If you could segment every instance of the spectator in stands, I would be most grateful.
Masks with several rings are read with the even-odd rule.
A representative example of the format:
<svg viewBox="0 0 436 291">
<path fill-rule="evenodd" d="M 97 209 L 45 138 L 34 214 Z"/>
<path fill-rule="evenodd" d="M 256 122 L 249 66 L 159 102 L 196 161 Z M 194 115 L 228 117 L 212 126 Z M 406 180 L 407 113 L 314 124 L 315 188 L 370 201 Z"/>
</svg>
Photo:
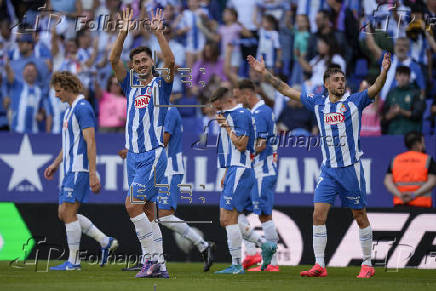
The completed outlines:
<svg viewBox="0 0 436 291">
<path fill-rule="evenodd" d="M 218 35 L 215 39 L 216 43 L 221 41 L 221 54 L 220 58 L 223 59 L 225 58 L 226 50 L 228 43 L 236 44 L 233 49 L 231 57 L 231 66 L 233 71 L 237 72 L 238 68 L 243 60 L 242 59 L 239 44 L 240 32 L 244 29 L 238 22 L 238 15 L 236 10 L 232 8 L 226 8 L 223 13 L 223 20 L 224 24 L 219 26 L 218 31 Z"/>
<path fill-rule="evenodd" d="M 358 53 L 359 47 L 358 41 L 359 35 L 359 23 L 355 17 L 352 10 L 347 6 L 344 0 L 327 0 L 328 3 L 331 9 L 330 12 L 330 20 L 334 28 L 337 33 L 336 34 L 339 38 L 338 43 L 341 47 L 347 45 L 343 48 L 349 47 L 352 49 L 343 52 L 347 53 L 346 58 L 347 62 L 351 62 Z"/>
<path fill-rule="evenodd" d="M 303 80 L 303 71 L 301 66 L 298 61 L 298 57 L 296 56 L 303 55 L 307 55 L 308 49 L 308 44 L 310 36 L 310 29 L 309 20 L 306 15 L 297 15 L 296 18 L 297 28 L 294 32 L 294 61 L 295 59 L 294 65 L 292 71 L 291 82 L 290 80 L 291 85 L 298 84 L 302 84 Z"/>
<path fill-rule="evenodd" d="M 256 55 L 257 50 L 258 46 L 258 33 L 256 25 L 254 21 L 255 16 L 255 9 L 257 0 L 231 0 L 227 1 L 227 8 L 233 8 L 237 11 L 238 15 L 238 19 L 240 23 L 243 27 L 249 31 L 249 33 L 245 33 L 241 36 L 240 43 L 240 47 L 242 56 L 242 60 L 245 60 L 240 64 L 243 68 L 243 73 L 244 75 L 248 74 L 248 63 L 245 61 L 248 55 Z"/>
<path fill-rule="evenodd" d="M 393 201 L 394 207 L 415 207 L 432 208 L 432 190 L 436 185 L 436 163 L 433 158 L 425 153 L 426 151 L 424 136 L 420 133 L 416 132 L 410 132 L 405 135 L 404 141 L 407 151 L 396 156 L 391 162 L 388 168 L 384 183 L 388 191 L 393 194 Z"/>
<path fill-rule="evenodd" d="M 403 135 L 411 131 L 415 131 L 422 132 L 422 116 L 426 106 L 425 101 L 419 91 L 415 87 L 410 84 L 410 77 L 411 71 L 409 67 L 405 66 L 398 66 L 396 70 L 396 82 L 397 86 L 390 90 L 385 101 L 383 108 L 383 118 L 387 128 L 387 134 L 392 134 Z"/>
<path fill-rule="evenodd" d="M 18 36 L 19 58 L 10 61 L 10 66 L 14 73 L 15 77 L 21 81 L 24 81 L 22 74 L 27 63 L 32 62 L 36 66 L 37 70 L 37 83 L 40 88 L 43 88 L 43 94 L 47 96 L 48 90 L 48 85 L 50 73 L 49 69 L 46 63 L 42 60 L 36 57 L 33 52 L 33 47 L 34 43 L 33 38 L 31 34 L 23 34 L 23 33 Z"/>
<path fill-rule="evenodd" d="M 198 60 L 205 45 L 205 37 L 203 33 L 199 27 L 199 22 L 204 20 L 203 16 L 207 17 L 208 11 L 200 7 L 199 0 L 188 0 L 188 9 L 184 10 L 181 17 L 181 30 L 178 32 L 186 35 L 186 63 L 187 67 L 192 67 L 193 64 Z"/>
<path fill-rule="evenodd" d="M 192 68 L 192 76 L 193 94 L 198 96 L 198 91 L 203 88 L 203 84 L 207 84 L 212 77 L 215 76 L 222 80 L 227 81 L 227 79 L 224 70 L 224 60 L 219 60 L 219 47 L 217 43 L 213 42 L 208 42 L 204 47 L 202 54 L 202 58 L 195 63 Z M 204 68 L 205 70 L 200 71 L 200 68 Z M 203 81 L 205 83 L 199 83 Z"/>
<path fill-rule="evenodd" d="M 327 12 L 328 5 L 327 1 L 321 0 L 298 0 L 297 11 L 297 15 L 304 15 L 308 16 L 310 23 L 311 30 L 314 34 L 316 31 L 320 31 L 320 29 L 326 25 L 324 24 L 320 24 L 318 20 L 319 12 L 319 11 L 323 11 Z"/>
<path fill-rule="evenodd" d="M 395 76 L 396 70 L 398 66 L 406 66 L 410 68 L 411 72 L 411 82 L 416 82 L 416 84 L 421 91 L 421 95 L 425 95 L 425 91 L 426 87 L 424 76 L 422 72 L 421 67 L 416 62 L 411 59 L 409 55 L 410 47 L 410 40 L 405 37 L 401 37 L 396 40 L 394 47 L 394 53 L 392 57 L 392 64 L 390 69 L 388 73 L 386 82 L 380 94 L 382 100 L 385 100 L 388 93 L 390 89 L 396 86 Z M 366 43 L 368 47 L 372 54 L 372 57 L 377 59 L 380 65 L 382 60 L 385 52 L 377 45 L 372 34 L 373 33 L 366 33 Z"/>
<path fill-rule="evenodd" d="M 361 127 L 360 136 L 381 136 L 381 105 L 382 103 L 379 96 L 376 96 L 373 103 L 366 107 L 362 113 L 361 123 Z M 368 88 L 373 82 L 367 80 L 363 80 L 360 84 L 359 92 L 361 92 Z"/>
<path fill-rule="evenodd" d="M 259 31 L 259 43 L 257 53 L 257 58 L 263 57 L 266 67 L 271 70 L 272 69 L 278 70 L 282 67 L 281 56 L 281 50 L 279 41 L 278 24 L 277 20 L 271 15 L 267 14 L 262 16 L 262 20 L 261 27 Z"/>
<path fill-rule="evenodd" d="M 66 111 L 69 106 L 68 103 L 63 103 L 60 99 L 55 96 L 55 92 L 54 88 L 50 88 L 48 98 L 48 108 L 46 124 L 47 132 L 55 134 L 59 134 L 62 132 L 63 124 L 63 119 Z"/>
<path fill-rule="evenodd" d="M 105 92 L 104 90 L 101 95 L 99 102 L 99 131 L 103 133 L 112 133 L 123 132 L 124 130 L 126 119 L 127 101 L 125 97 L 123 96 L 121 88 L 115 76 L 112 76 L 108 81 Z"/>
<path fill-rule="evenodd" d="M 95 90 L 95 81 L 96 69 L 95 65 L 98 52 L 99 38 L 92 39 L 90 31 L 86 29 L 77 32 L 77 41 L 78 47 L 77 54 L 77 58 L 79 69 L 77 72 L 78 76 L 84 87 L 84 94 L 87 99 L 90 100 L 91 105 L 95 106 L 94 101 L 89 99 L 94 96 Z"/>
<path fill-rule="evenodd" d="M 329 66 L 334 65 L 339 66 L 344 73 L 346 70 L 346 62 L 338 52 L 337 44 L 334 39 L 323 36 L 319 36 L 317 46 L 318 53 L 313 59 L 307 62 L 305 56 L 303 55 L 298 56 L 299 63 L 302 67 L 304 72 L 312 75 L 309 80 L 305 82 L 303 88 L 307 93 L 311 93 L 322 94 L 324 90 L 324 83 L 323 76 L 325 71 Z"/>
<path fill-rule="evenodd" d="M 15 77 L 14 72 L 8 63 L 6 65 L 6 69 L 9 92 L 6 101 L 10 105 L 8 109 L 11 111 L 11 122 L 10 127 L 13 132 L 22 133 L 38 133 L 38 122 L 42 122 L 44 118 L 43 103 L 43 96 L 41 88 L 36 83 L 38 72 L 35 64 L 30 62 L 26 64 L 22 73 L 22 77 L 24 81 L 22 81 Z"/>
<path fill-rule="evenodd" d="M 306 109 L 301 103 L 290 99 L 287 103 L 287 105 L 281 113 L 278 119 L 277 129 L 282 132 L 291 132 L 291 134 L 300 135 L 305 135 L 316 134 L 318 133 L 316 120 L 314 114 Z"/>
</svg>

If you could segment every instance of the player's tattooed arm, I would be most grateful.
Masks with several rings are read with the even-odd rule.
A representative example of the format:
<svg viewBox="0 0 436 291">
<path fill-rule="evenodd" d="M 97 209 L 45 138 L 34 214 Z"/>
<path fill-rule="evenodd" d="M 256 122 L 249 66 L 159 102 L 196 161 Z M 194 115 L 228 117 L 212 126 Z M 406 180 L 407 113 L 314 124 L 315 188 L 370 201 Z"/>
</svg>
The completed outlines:
<svg viewBox="0 0 436 291">
<path fill-rule="evenodd" d="M 382 69 L 374 84 L 368 88 L 368 94 L 370 98 L 375 98 L 381 90 L 385 84 L 387 77 L 387 73 L 391 65 L 391 57 L 390 53 L 385 53 L 382 63 Z"/>
<path fill-rule="evenodd" d="M 262 74 L 264 81 L 271 84 L 274 88 L 282 94 L 289 97 L 294 100 L 300 101 L 301 92 L 293 88 L 289 87 L 286 83 L 282 81 L 278 78 L 272 75 L 272 73 L 267 70 L 265 66 L 263 58 L 258 61 L 253 56 L 249 55 L 247 59 L 252 69 L 257 72 Z"/>
<path fill-rule="evenodd" d="M 111 62 L 112 68 L 119 82 L 122 82 L 126 75 L 127 71 L 123 64 L 123 63 L 120 59 L 122 53 L 123 47 L 124 42 L 128 34 L 129 27 L 132 23 L 133 11 L 132 9 L 126 9 L 128 8 L 124 9 L 123 8 L 122 17 L 118 14 L 118 18 L 120 19 L 122 25 L 117 38 L 112 48 L 109 60 Z"/>
<path fill-rule="evenodd" d="M 172 52 L 168 42 L 163 33 L 164 28 L 163 9 L 157 9 L 154 14 L 152 11 L 152 21 L 151 28 L 153 33 L 157 39 L 163 56 L 164 68 L 168 68 L 166 69 L 170 70 L 165 73 L 163 73 L 167 75 L 162 79 L 168 83 L 172 83 L 174 79 L 175 69 L 175 58 Z"/>
</svg>

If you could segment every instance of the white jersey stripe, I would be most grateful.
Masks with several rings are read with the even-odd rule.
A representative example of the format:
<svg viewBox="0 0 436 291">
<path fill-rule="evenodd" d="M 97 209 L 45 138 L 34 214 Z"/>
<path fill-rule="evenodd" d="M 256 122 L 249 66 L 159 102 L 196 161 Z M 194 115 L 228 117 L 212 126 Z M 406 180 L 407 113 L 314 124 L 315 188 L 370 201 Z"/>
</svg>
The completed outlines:
<svg viewBox="0 0 436 291">
<path fill-rule="evenodd" d="M 238 167 L 236 170 L 235 180 L 233 186 L 233 192 L 234 194 L 239 183 L 239 181 L 242 175 L 246 169 L 247 168 L 242 168 Z"/>
<path fill-rule="evenodd" d="M 360 160 L 359 159 L 363 154 L 359 149 L 359 143 L 360 123 L 360 114 L 358 109 L 353 102 L 349 102 L 348 104 L 350 108 L 352 126 L 353 130 L 354 150 L 356 160 Z"/>
<path fill-rule="evenodd" d="M 331 161 L 330 167 L 337 167 L 336 153 L 335 151 L 333 135 L 331 126 L 327 123 L 323 121 L 325 131 L 326 139 L 328 139 L 327 144 L 328 149 L 330 156 L 330 163 Z M 330 108 L 331 106 L 328 98 L 326 98 L 326 100 L 324 110 L 324 114 L 329 113 L 330 113 L 331 109 Z"/>
<path fill-rule="evenodd" d="M 320 134 L 322 138 L 321 139 L 321 148 L 323 157 L 323 161 L 322 164 L 325 164 L 327 161 L 326 156 L 326 152 L 324 146 L 325 148 L 325 137 L 322 137 L 322 131 L 320 128 Z M 319 105 L 317 105 L 314 107 L 314 111 L 317 119 L 318 125 L 320 125 L 322 124 L 320 119 L 319 112 Z"/>
<path fill-rule="evenodd" d="M 338 131 L 339 135 L 339 139 L 338 141 L 341 151 L 344 165 L 351 164 L 351 159 L 349 147 L 347 137 L 346 130 L 346 126 L 345 122 L 342 122 L 337 124 Z M 344 106 L 342 102 L 339 102 L 336 106 L 336 112 L 341 112 L 342 105 L 343 106 Z"/>
</svg>

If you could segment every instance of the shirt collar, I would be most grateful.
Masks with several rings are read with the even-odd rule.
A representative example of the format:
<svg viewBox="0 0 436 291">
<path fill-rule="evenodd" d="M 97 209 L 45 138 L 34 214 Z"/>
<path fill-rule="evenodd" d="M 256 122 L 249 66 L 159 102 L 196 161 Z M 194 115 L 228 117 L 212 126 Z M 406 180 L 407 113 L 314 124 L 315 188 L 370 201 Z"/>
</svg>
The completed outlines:
<svg viewBox="0 0 436 291">
<path fill-rule="evenodd" d="M 78 95 L 77 97 L 72 104 L 71 108 L 72 107 L 74 107 L 80 100 L 85 99 L 84 95 L 82 94 Z"/>
<path fill-rule="evenodd" d="M 230 109 L 222 111 L 225 112 L 229 112 L 234 111 L 238 109 L 244 107 L 240 104 L 237 104 L 236 106 Z"/>
<path fill-rule="evenodd" d="M 252 113 L 261 106 L 265 104 L 264 100 L 259 100 L 251 110 Z"/>
</svg>

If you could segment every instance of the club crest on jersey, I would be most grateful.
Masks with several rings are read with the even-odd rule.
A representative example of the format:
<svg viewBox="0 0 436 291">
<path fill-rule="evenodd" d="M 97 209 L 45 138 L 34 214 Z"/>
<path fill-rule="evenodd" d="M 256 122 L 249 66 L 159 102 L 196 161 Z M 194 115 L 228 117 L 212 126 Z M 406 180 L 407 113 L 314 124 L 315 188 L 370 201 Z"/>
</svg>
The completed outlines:
<svg viewBox="0 0 436 291">
<path fill-rule="evenodd" d="M 147 107 L 149 103 L 151 96 L 152 95 L 138 95 L 135 99 L 135 107 L 140 109 L 143 108 Z"/>
<path fill-rule="evenodd" d="M 347 111 L 347 109 L 345 105 L 343 103 L 340 109 L 341 112 L 343 113 Z"/>
<path fill-rule="evenodd" d="M 324 116 L 324 122 L 330 125 L 335 125 L 341 123 L 345 121 L 345 118 L 343 114 L 335 112 L 336 113 L 329 113 Z"/>
</svg>

